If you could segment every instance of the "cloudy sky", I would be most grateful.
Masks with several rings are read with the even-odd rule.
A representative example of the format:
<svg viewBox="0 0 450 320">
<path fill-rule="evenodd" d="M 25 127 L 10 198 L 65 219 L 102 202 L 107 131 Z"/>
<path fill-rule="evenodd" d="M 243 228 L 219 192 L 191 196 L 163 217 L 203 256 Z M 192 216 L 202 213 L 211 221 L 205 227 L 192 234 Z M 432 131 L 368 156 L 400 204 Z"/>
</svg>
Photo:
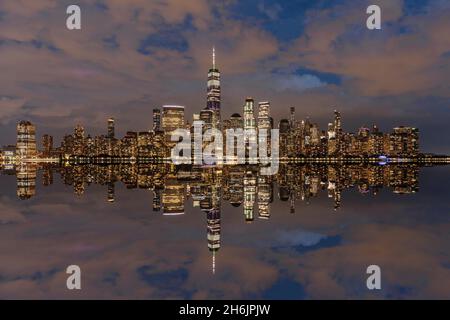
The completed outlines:
<svg viewBox="0 0 450 320">
<path fill-rule="evenodd" d="M 18 120 L 27 119 L 36 123 L 39 135 L 50 133 L 58 139 L 80 122 L 94 135 L 106 131 L 106 117 L 115 116 L 119 135 L 128 130 L 148 130 L 151 122 L 151 109 L 164 104 L 186 105 L 189 115 L 205 106 L 206 74 L 211 62 L 211 47 L 215 45 L 223 82 L 223 112 L 225 117 L 240 111 L 245 97 L 252 96 L 257 101 L 270 100 L 276 120 L 286 115 L 290 106 L 296 106 L 298 118 L 310 117 L 324 127 L 327 123 L 335 106 L 342 111 L 345 130 L 354 131 L 360 126 L 376 123 L 385 131 L 396 125 L 413 125 L 421 129 L 423 151 L 450 153 L 450 135 L 446 133 L 450 116 L 450 2 L 445 0 L 338 0 L 246 1 L 228 0 L 218 1 L 196 0 L 77 0 L 82 12 L 82 30 L 66 29 L 66 7 L 74 1 L 38 0 L 5 0 L 0 3 L 0 145 L 15 142 L 15 126 Z M 382 30 L 369 31 L 366 27 L 366 6 L 375 3 L 382 7 Z"/>
</svg>

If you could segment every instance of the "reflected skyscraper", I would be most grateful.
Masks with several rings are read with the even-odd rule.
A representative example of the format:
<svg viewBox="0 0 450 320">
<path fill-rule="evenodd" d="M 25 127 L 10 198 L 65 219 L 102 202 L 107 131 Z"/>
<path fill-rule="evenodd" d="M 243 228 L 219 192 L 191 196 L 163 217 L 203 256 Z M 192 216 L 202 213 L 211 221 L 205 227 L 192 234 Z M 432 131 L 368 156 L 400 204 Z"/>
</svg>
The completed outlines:
<svg viewBox="0 0 450 320">
<path fill-rule="evenodd" d="M 212 255 L 212 272 L 215 273 L 216 264 L 215 257 L 216 259 L 216 254 L 219 250 L 221 245 L 221 217 L 220 208 L 211 208 L 207 213 L 207 232 L 208 248 Z"/>
<path fill-rule="evenodd" d="M 43 151 L 42 153 L 44 157 L 50 157 L 53 151 L 53 138 L 51 135 L 45 134 L 42 138 L 42 143 Z"/>
<path fill-rule="evenodd" d="M 256 197 L 256 177 L 251 171 L 247 171 L 244 178 L 244 213 L 245 221 L 249 223 L 251 223 L 254 219 L 254 208 Z"/>
<path fill-rule="evenodd" d="M 163 215 L 181 215 L 185 213 L 184 207 L 185 197 L 184 185 L 176 180 L 175 178 L 168 178 L 165 182 L 165 188 L 162 192 L 161 202 L 163 209 Z"/>
<path fill-rule="evenodd" d="M 22 164 L 16 168 L 17 188 L 17 195 L 21 200 L 32 198 L 36 193 L 36 186 L 37 166 L 34 164 Z"/>
<path fill-rule="evenodd" d="M 114 203 L 115 201 L 115 186 L 114 182 L 110 182 L 109 184 L 108 182 L 108 191 L 107 198 L 109 203 Z"/>
</svg>

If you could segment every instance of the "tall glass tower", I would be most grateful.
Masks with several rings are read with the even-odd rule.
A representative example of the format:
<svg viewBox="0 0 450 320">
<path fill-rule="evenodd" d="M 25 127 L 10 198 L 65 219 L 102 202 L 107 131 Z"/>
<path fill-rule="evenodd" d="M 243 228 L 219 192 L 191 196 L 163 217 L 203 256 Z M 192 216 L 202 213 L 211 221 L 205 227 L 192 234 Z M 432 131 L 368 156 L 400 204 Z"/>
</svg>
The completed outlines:
<svg viewBox="0 0 450 320">
<path fill-rule="evenodd" d="M 221 118 L 221 96 L 220 75 L 220 71 L 216 67 L 215 47 L 213 48 L 212 59 L 212 68 L 208 71 L 207 92 L 207 105 L 206 109 L 210 110 L 214 112 L 213 116 L 212 127 L 216 128 L 220 128 Z"/>
</svg>

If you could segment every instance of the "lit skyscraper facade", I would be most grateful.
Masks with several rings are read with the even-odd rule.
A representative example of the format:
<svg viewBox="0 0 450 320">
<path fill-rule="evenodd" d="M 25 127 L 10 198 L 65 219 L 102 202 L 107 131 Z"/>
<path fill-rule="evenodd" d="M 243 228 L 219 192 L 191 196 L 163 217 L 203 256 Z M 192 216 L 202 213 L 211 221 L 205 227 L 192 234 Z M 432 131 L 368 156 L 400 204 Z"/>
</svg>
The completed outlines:
<svg viewBox="0 0 450 320">
<path fill-rule="evenodd" d="M 17 196 L 21 199 L 28 199 L 34 196 L 36 192 L 36 184 L 37 170 L 37 166 L 33 164 L 22 164 L 16 168 L 17 186 Z"/>
<path fill-rule="evenodd" d="M 213 118 L 212 127 L 216 128 L 220 128 L 221 118 L 221 95 L 220 76 L 220 72 L 218 68 L 216 68 L 215 54 L 215 50 L 213 47 L 213 61 L 212 68 L 208 71 L 207 92 L 207 105 L 206 109 L 214 111 Z"/>
<path fill-rule="evenodd" d="M 152 128 L 154 132 L 160 132 L 161 130 L 161 113 L 160 109 L 156 108 L 154 109 L 153 110 L 153 128 Z"/>
<path fill-rule="evenodd" d="M 259 103 L 258 114 L 258 129 L 265 129 L 270 130 L 271 128 L 270 109 L 270 103 L 268 102 L 261 102 Z"/>
<path fill-rule="evenodd" d="M 185 119 L 184 114 L 185 110 L 183 106 L 169 105 L 164 105 L 163 108 L 161 123 L 162 129 L 165 133 L 165 139 L 167 143 L 171 144 L 171 141 L 170 141 L 173 130 L 174 131 L 177 129 L 185 129 Z"/>
<path fill-rule="evenodd" d="M 114 139 L 115 135 L 115 122 L 114 118 L 109 118 L 108 121 L 108 138 L 113 139 Z"/>
<path fill-rule="evenodd" d="M 175 130 L 180 128 L 184 128 L 184 107 L 182 106 L 166 105 L 164 107 L 163 105 L 162 124 L 162 128 L 164 131 L 169 133 Z"/>
<path fill-rule="evenodd" d="M 244 105 L 244 129 L 247 130 L 256 129 L 256 123 L 254 115 L 254 100 L 251 98 L 247 98 Z"/>
<path fill-rule="evenodd" d="M 209 251 L 213 253 L 213 259 L 212 266 L 213 274 L 215 271 L 215 256 L 221 245 L 220 241 L 221 227 L 221 222 L 220 209 L 213 208 L 207 212 L 207 233 L 208 247 Z"/>
<path fill-rule="evenodd" d="M 204 109 L 200 111 L 200 113 L 199 117 L 200 121 L 203 121 L 204 131 L 208 130 L 208 129 L 212 128 L 214 119 L 214 111 L 208 109 Z"/>
<path fill-rule="evenodd" d="M 16 153 L 17 157 L 22 158 L 31 158 L 36 157 L 37 150 L 36 143 L 36 131 L 35 127 L 31 122 L 27 121 L 21 121 L 17 126 L 17 136 Z"/>
<path fill-rule="evenodd" d="M 270 116 L 270 103 L 268 102 L 260 102 L 258 107 L 258 111 L 257 126 L 259 134 L 260 134 L 259 141 L 260 142 L 267 146 L 267 150 L 270 150 L 271 141 L 270 140 L 270 131 L 272 128 L 272 120 Z M 266 135 L 265 137 L 264 135 L 264 131 Z"/>
</svg>

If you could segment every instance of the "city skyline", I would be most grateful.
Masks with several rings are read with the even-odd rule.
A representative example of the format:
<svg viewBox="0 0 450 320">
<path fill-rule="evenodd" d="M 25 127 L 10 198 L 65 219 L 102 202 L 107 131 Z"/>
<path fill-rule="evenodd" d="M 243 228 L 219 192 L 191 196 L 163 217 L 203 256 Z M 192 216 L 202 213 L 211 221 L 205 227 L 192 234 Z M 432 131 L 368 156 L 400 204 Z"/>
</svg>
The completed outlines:
<svg viewBox="0 0 450 320">
<path fill-rule="evenodd" d="M 102 133 L 104 120 L 111 117 L 119 120 L 115 130 L 122 136 L 129 127 L 139 131 L 148 130 L 148 115 L 154 107 L 169 103 L 185 105 L 188 119 L 195 110 L 203 108 L 205 73 L 211 66 L 211 47 L 215 45 L 217 58 L 223 71 L 221 75 L 222 115 L 228 117 L 241 110 L 243 97 L 252 96 L 259 101 L 271 101 L 274 120 L 279 121 L 288 107 L 295 106 L 299 118 L 312 117 L 322 127 L 326 126 L 335 104 L 345 116 L 344 130 L 377 124 L 383 132 L 397 125 L 408 125 L 422 129 L 421 142 L 424 150 L 435 153 L 449 154 L 450 136 L 445 134 L 449 103 L 448 91 L 448 35 L 441 31 L 447 29 L 449 8 L 445 1 L 382 1 L 384 25 L 381 32 L 366 30 L 365 25 L 367 1 L 327 1 L 278 3 L 270 0 L 262 4 L 252 1 L 219 4 L 209 1 L 157 3 L 134 3 L 126 4 L 80 1 L 85 23 L 81 31 L 69 31 L 60 23 L 65 10 L 63 4 L 49 4 L 44 0 L 36 0 L 36 6 L 23 11 L 21 6 L 3 3 L 0 7 L 2 14 L 0 37 L 3 75 L 0 80 L 0 146 L 13 142 L 16 123 L 27 118 L 41 130 L 55 137 L 62 137 L 67 130 L 80 123 L 94 135 Z M 412 51 L 414 63 L 404 63 Z M 142 12 L 139 19 L 131 14 L 133 10 Z M 119 29 L 119 25 L 127 25 L 127 29 Z M 48 33 L 37 30 L 53 30 Z M 18 24 L 21 28 L 10 29 Z"/>
<path fill-rule="evenodd" d="M 116 136 L 116 120 L 110 116 L 107 121 L 107 133 L 99 136 L 92 136 L 86 133 L 82 124 L 76 124 L 73 134 L 65 134 L 59 146 L 54 147 L 54 137 L 46 133 L 42 137 L 42 151 L 37 151 L 36 128 L 30 121 L 21 121 L 17 126 L 17 140 L 15 154 L 18 160 L 54 158 L 60 160 L 67 160 L 73 157 L 116 157 L 132 159 L 153 158 L 168 159 L 175 145 L 171 137 L 179 130 L 187 131 L 193 148 L 196 134 L 201 134 L 201 144 L 197 150 L 190 150 L 190 164 L 203 164 L 203 153 L 208 144 L 203 139 L 203 135 L 211 129 L 223 134 L 223 145 L 214 152 L 219 153 L 223 163 L 236 162 L 240 154 L 239 148 L 243 148 L 244 163 L 248 160 L 251 150 L 263 142 L 267 149 L 271 149 L 271 130 L 277 129 L 276 159 L 292 159 L 302 157 L 320 158 L 325 157 L 375 157 L 410 158 L 422 157 L 427 153 L 419 148 L 419 128 L 400 126 L 394 127 L 392 133 L 383 133 L 375 123 L 371 128 L 364 126 L 358 128 L 358 133 L 344 132 L 341 113 L 334 109 L 334 119 L 328 123 L 326 130 L 321 128 L 308 117 L 304 120 L 297 120 L 295 107 L 290 107 L 289 117 L 282 118 L 278 124 L 274 123 L 270 101 L 263 101 L 256 104 L 253 98 L 247 97 L 241 109 L 242 115 L 236 112 L 227 119 L 222 116 L 221 105 L 221 73 L 217 64 L 215 47 L 212 47 L 211 66 L 207 74 L 206 95 L 205 107 L 193 113 L 190 121 L 186 116 L 185 107 L 180 105 L 167 105 L 153 109 L 148 130 L 139 132 L 130 130 L 121 138 Z M 8 145 L 2 153 L 2 158 L 9 159 L 13 156 L 11 153 L 12 145 Z M 236 139 L 230 155 L 225 155 L 229 139 Z M 249 138 L 234 136 L 241 129 L 244 135 L 250 134 Z M 259 141 L 257 136 L 264 133 L 269 136 Z M 268 155 L 275 150 L 268 150 Z M 233 135 L 228 136 L 230 129 Z M 196 161 L 196 157 L 202 160 Z"/>
</svg>

